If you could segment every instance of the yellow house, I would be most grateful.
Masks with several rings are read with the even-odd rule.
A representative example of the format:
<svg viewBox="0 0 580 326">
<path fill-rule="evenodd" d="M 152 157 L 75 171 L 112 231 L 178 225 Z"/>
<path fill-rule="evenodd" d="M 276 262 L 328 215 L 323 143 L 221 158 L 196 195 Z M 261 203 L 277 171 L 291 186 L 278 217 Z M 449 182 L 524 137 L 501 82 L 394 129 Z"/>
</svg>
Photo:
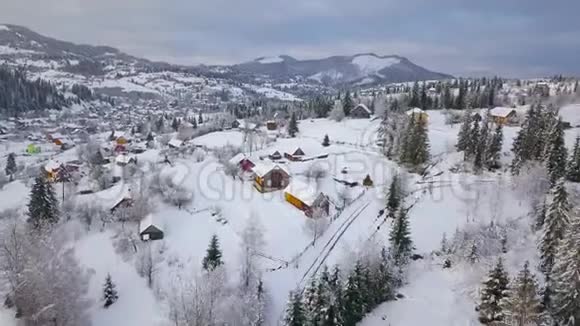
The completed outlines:
<svg viewBox="0 0 580 326">
<path fill-rule="evenodd" d="M 419 122 L 423 124 L 427 124 L 429 116 L 428 115 L 425 111 L 419 108 L 413 108 L 406 111 L 406 114 L 410 117 L 414 118 L 416 122 Z"/>
<path fill-rule="evenodd" d="M 44 169 L 46 173 L 47 181 L 48 179 L 51 183 L 57 180 L 58 176 L 58 172 L 61 165 L 62 164 L 58 162 L 53 160 L 50 160 L 44 167 Z"/>
<path fill-rule="evenodd" d="M 327 216 L 329 212 L 329 202 L 328 197 L 321 192 L 316 190 L 312 185 L 294 179 L 284 190 L 284 196 L 286 201 L 305 213 L 308 217 L 312 217 L 315 208 L 320 208 Z"/>
<path fill-rule="evenodd" d="M 257 162 L 255 166 L 251 169 L 254 173 L 254 186 L 258 191 L 262 192 L 266 192 L 278 190 L 283 189 L 289 184 L 290 176 L 288 172 L 283 168 L 276 164 L 269 164 L 261 162 Z"/>
</svg>

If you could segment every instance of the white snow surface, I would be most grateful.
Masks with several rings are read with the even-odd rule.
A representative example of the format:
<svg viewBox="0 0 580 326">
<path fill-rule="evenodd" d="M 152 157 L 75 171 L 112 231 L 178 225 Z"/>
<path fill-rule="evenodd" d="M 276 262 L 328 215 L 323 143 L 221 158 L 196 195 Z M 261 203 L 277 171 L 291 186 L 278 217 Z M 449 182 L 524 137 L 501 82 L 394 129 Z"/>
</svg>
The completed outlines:
<svg viewBox="0 0 580 326">
<path fill-rule="evenodd" d="M 366 75 L 370 75 L 378 73 L 382 69 L 392 66 L 392 65 L 400 63 L 400 59 L 391 57 L 384 58 L 380 58 L 372 55 L 360 55 L 353 58 L 352 63 L 357 66 L 362 74 Z"/>
<path fill-rule="evenodd" d="M 285 60 L 279 56 L 273 56 L 271 57 L 265 57 L 257 60 L 258 63 L 264 64 L 277 63 L 282 62 Z"/>
</svg>

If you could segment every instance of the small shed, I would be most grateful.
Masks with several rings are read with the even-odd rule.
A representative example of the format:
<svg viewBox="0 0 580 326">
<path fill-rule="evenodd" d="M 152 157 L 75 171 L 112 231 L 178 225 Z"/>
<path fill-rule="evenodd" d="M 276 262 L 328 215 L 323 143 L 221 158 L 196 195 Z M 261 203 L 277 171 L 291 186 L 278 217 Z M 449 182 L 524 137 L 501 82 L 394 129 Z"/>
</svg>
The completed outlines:
<svg viewBox="0 0 580 326">
<path fill-rule="evenodd" d="M 173 138 L 168 142 L 168 146 L 171 148 L 179 148 L 183 145 L 184 141 L 176 138 Z"/>
<path fill-rule="evenodd" d="M 280 152 L 279 151 L 275 151 L 275 152 L 269 155 L 269 158 L 272 160 L 278 160 L 282 159 L 282 156 Z"/>
<path fill-rule="evenodd" d="M 160 240 L 164 238 L 164 234 L 163 230 L 159 224 L 155 223 L 154 217 L 151 213 L 142 219 L 139 224 L 139 234 L 142 241 L 156 240 Z"/>
<path fill-rule="evenodd" d="M 277 122 L 273 120 L 270 120 L 266 122 L 267 131 L 268 130 L 275 130 L 279 127 L 278 126 Z"/>
<path fill-rule="evenodd" d="M 351 110 L 350 115 L 353 118 L 370 118 L 372 112 L 371 111 L 366 105 L 361 103 L 356 106 Z"/>
</svg>

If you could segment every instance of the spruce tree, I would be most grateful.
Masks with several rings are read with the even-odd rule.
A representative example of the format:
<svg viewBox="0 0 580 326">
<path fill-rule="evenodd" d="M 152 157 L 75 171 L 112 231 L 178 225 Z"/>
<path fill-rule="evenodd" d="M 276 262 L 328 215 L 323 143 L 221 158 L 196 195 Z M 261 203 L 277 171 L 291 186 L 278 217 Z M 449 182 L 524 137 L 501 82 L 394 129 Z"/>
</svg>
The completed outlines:
<svg viewBox="0 0 580 326">
<path fill-rule="evenodd" d="M 559 242 L 563 239 L 564 233 L 570 222 L 570 213 L 571 207 L 568 201 L 568 194 L 563 180 L 559 180 L 556 184 L 550 191 L 548 198 L 547 208 L 543 230 L 540 240 L 539 247 L 541 259 L 541 268 L 545 275 L 549 278 L 553 265 Z"/>
<path fill-rule="evenodd" d="M 176 131 L 179 129 L 179 121 L 176 116 L 175 118 L 174 116 L 173 122 L 172 120 L 172 125 L 171 125 L 173 130 Z"/>
<path fill-rule="evenodd" d="M 503 128 L 501 124 L 497 124 L 496 128 L 491 140 L 487 149 L 486 160 L 486 165 L 489 170 L 491 170 L 499 168 L 501 163 L 501 153 L 503 145 Z"/>
<path fill-rule="evenodd" d="M 539 105 L 532 105 L 527 112 L 525 120 L 512 145 L 512 150 L 514 157 L 510 167 L 513 175 L 518 174 L 523 164 L 530 160 L 541 160 L 543 155 L 544 148 L 543 144 L 546 125 L 544 117 L 542 113 L 542 107 Z"/>
<path fill-rule="evenodd" d="M 223 264 L 222 257 L 222 253 L 219 244 L 218 236 L 214 234 L 211 239 L 205 256 L 202 263 L 203 269 L 207 271 L 212 271 Z"/>
<path fill-rule="evenodd" d="M 116 302 L 118 298 L 118 295 L 115 284 L 113 282 L 110 274 L 107 274 L 107 275 L 103 289 L 104 308 L 107 308 Z"/>
<path fill-rule="evenodd" d="M 17 171 L 17 168 L 15 158 L 15 154 L 13 153 L 9 153 L 7 157 L 6 165 L 5 170 L 5 174 L 10 177 L 10 181 L 13 181 L 14 177 L 14 175 Z"/>
<path fill-rule="evenodd" d="M 567 150 L 565 146 L 563 124 L 561 120 L 559 120 L 553 127 L 550 136 L 547 150 L 546 165 L 551 184 L 554 185 L 558 180 L 566 175 L 567 155 Z"/>
<path fill-rule="evenodd" d="M 302 300 L 302 296 L 299 290 L 294 291 L 296 292 L 291 292 L 289 297 L 289 301 L 286 310 L 284 321 L 284 326 L 307 326 L 307 321 L 306 312 Z"/>
<path fill-rule="evenodd" d="M 565 237 L 561 243 L 557 252 L 556 261 L 552 274 L 550 282 L 551 292 L 550 302 L 554 317 L 562 325 L 580 325 L 580 218 L 575 217 L 568 228 Z"/>
<path fill-rule="evenodd" d="M 299 131 L 295 113 L 294 112 L 291 114 L 291 118 L 288 125 L 288 133 L 291 138 L 295 137 L 298 131 Z"/>
<path fill-rule="evenodd" d="M 469 141 L 471 133 L 472 125 L 472 116 L 471 111 L 467 111 L 464 116 L 463 118 L 463 122 L 460 130 L 458 134 L 458 140 L 456 145 L 456 149 L 459 151 L 465 151 L 469 145 L 470 141 Z"/>
<path fill-rule="evenodd" d="M 500 257 L 495 267 L 490 271 L 486 280 L 483 284 L 483 288 L 481 292 L 480 303 L 478 306 L 479 316 L 479 321 L 484 324 L 491 324 L 502 321 L 504 317 L 504 312 L 502 307 L 503 301 L 508 297 L 508 287 L 509 281 L 508 276 L 504 268 L 503 263 Z"/>
<path fill-rule="evenodd" d="M 573 153 L 569 160 L 567 170 L 567 180 L 574 182 L 580 182 L 580 136 L 577 136 L 575 142 L 574 148 L 573 149 Z"/>
<path fill-rule="evenodd" d="M 354 103 L 352 99 L 349 91 L 347 90 L 346 92 L 343 100 L 342 103 L 344 114 L 345 116 L 349 116 L 351 111 L 354 107 Z"/>
<path fill-rule="evenodd" d="M 538 285 L 534 275 L 529 271 L 529 263 L 526 262 L 523 268 L 513 282 L 508 291 L 507 297 L 502 303 L 502 307 L 504 311 L 506 321 L 511 322 L 510 325 L 524 326 L 531 325 L 536 325 L 540 322 L 542 310 L 542 306 L 538 291 Z"/>
<path fill-rule="evenodd" d="M 402 198 L 401 188 L 399 178 L 397 175 L 395 175 L 389 187 L 388 196 L 386 205 L 386 209 L 389 217 L 395 218 L 396 213 L 400 207 L 401 202 Z"/>
<path fill-rule="evenodd" d="M 366 312 L 365 302 L 365 289 L 361 286 L 363 283 L 363 268 L 361 263 L 358 260 L 354 269 L 349 275 L 344 292 L 344 300 L 342 304 L 342 310 L 343 326 L 355 326 L 364 316 Z"/>
<path fill-rule="evenodd" d="M 198 124 L 203 124 L 204 122 L 204 120 L 201 112 L 200 111 L 198 118 Z"/>
<path fill-rule="evenodd" d="M 391 230 L 389 237 L 390 246 L 392 255 L 395 259 L 395 263 L 399 266 L 405 265 L 413 250 L 413 243 L 410 234 L 410 230 L 407 212 L 402 203 L 398 211 Z"/>
<path fill-rule="evenodd" d="M 324 137 L 322 144 L 322 146 L 326 147 L 330 146 L 330 140 L 328 135 L 327 133 Z"/>
<path fill-rule="evenodd" d="M 469 262 L 472 264 L 474 264 L 479 261 L 479 254 L 477 245 L 474 241 L 473 244 L 472 244 L 468 258 Z"/>
<path fill-rule="evenodd" d="M 414 138 L 415 152 L 414 157 L 411 163 L 417 166 L 427 163 L 430 158 L 430 147 L 427 128 L 426 123 L 415 123 L 415 130 L 413 138 Z"/>
<path fill-rule="evenodd" d="M 468 144 L 465 151 L 465 154 L 467 158 L 471 158 L 476 154 L 480 140 L 480 125 L 479 121 L 474 121 L 472 125 L 468 139 Z"/>
<path fill-rule="evenodd" d="M 409 107 L 413 107 L 412 108 L 421 106 L 420 100 L 419 87 L 418 81 L 415 81 L 412 88 L 411 97 L 409 101 Z"/>
<path fill-rule="evenodd" d="M 45 226 L 55 225 L 59 220 L 58 204 L 53 187 L 48 181 L 42 171 L 35 179 L 35 183 L 31 189 L 30 200 L 28 206 L 28 211 L 29 221 L 35 229 L 39 230 Z"/>
</svg>

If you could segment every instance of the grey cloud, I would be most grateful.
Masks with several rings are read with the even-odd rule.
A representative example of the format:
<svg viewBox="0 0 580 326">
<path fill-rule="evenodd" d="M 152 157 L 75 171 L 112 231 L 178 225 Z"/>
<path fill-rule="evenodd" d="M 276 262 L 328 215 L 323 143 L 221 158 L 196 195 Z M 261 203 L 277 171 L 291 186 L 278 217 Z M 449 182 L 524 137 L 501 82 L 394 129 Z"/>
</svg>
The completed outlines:
<svg viewBox="0 0 580 326">
<path fill-rule="evenodd" d="M 298 57 L 313 57 L 371 51 L 383 54 L 399 54 L 429 68 L 455 74 L 471 75 L 488 74 L 505 74 L 526 76 L 557 73 L 580 74 L 580 68 L 576 58 L 580 50 L 580 23 L 576 16 L 580 9 L 580 1 L 558 1 L 550 3 L 538 0 L 495 0 L 481 1 L 447 0 L 434 1 L 430 0 L 300 0 L 290 1 L 268 0 L 98 0 L 0 0 L 0 21 L 26 25 L 42 33 L 71 41 L 112 45 L 135 55 L 185 64 L 202 63 L 234 63 L 265 55 L 288 54 Z"/>
</svg>

